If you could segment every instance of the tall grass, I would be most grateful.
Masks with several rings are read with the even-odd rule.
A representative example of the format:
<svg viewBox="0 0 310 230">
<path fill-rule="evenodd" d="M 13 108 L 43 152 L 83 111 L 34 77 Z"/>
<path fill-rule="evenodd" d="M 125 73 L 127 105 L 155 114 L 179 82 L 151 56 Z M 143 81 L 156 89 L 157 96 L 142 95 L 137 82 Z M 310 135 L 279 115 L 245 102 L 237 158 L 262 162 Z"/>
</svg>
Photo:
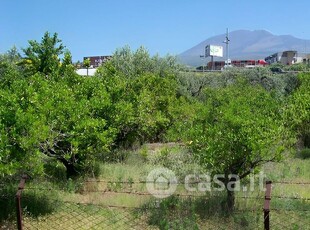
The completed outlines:
<svg viewBox="0 0 310 230">
<path fill-rule="evenodd" d="M 100 164 L 100 177 L 77 180 L 47 182 L 46 180 L 31 180 L 26 182 L 26 187 L 23 193 L 22 202 L 25 218 L 25 226 L 36 227 L 43 229 L 52 226 L 59 229 L 71 228 L 78 225 L 80 229 L 95 228 L 96 226 L 125 229 L 131 229 L 133 224 L 137 224 L 136 229 L 255 229 L 262 228 L 263 222 L 263 212 L 264 192 L 256 191 L 236 192 L 236 208 L 234 213 L 225 212 L 225 193 L 205 192 L 189 193 L 181 184 L 175 193 L 181 194 L 158 200 L 149 195 L 139 195 L 135 193 L 147 194 L 145 184 L 139 182 L 145 181 L 147 174 L 156 167 L 167 167 L 174 171 L 179 179 L 183 181 L 186 174 L 204 172 L 184 148 L 179 146 L 169 146 L 161 145 L 155 148 L 144 146 L 139 150 L 128 153 L 124 161 L 104 163 Z M 309 185 L 297 184 L 293 183 L 310 182 L 310 159 L 290 158 L 281 163 L 268 163 L 262 168 L 267 178 L 275 182 L 287 181 L 294 184 L 286 184 L 274 183 L 272 194 L 271 209 L 288 211 L 295 219 L 290 224 L 298 226 L 305 223 L 306 213 L 301 210 L 310 210 L 309 202 L 305 198 L 310 198 L 310 192 Z M 14 226 L 15 212 L 15 205 L 14 196 L 16 192 L 18 180 L 0 188 L 0 223 Z M 273 223 L 285 220 L 286 213 L 273 211 Z M 125 210 L 121 208 L 111 210 L 111 206 L 126 206 Z M 289 197 L 297 199 L 287 199 L 278 197 Z"/>
</svg>

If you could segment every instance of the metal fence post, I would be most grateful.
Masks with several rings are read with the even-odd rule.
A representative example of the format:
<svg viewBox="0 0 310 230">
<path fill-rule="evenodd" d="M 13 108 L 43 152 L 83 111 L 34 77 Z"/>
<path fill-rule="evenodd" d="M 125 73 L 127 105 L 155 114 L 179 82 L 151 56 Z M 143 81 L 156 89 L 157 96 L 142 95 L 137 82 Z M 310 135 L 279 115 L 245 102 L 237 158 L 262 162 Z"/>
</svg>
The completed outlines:
<svg viewBox="0 0 310 230">
<path fill-rule="evenodd" d="M 23 229 L 22 220 L 22 214 L 21 201 L 21 197 L 22 191 L 24 188 L 27 177 L 26 175 L 23 175 L 18 186 L 18 190 L 16 194 L 16 208 L 17 220 L 17 224 L 18 230 L 22 230 Z"/>
<path fill-rule="evenodd" d="M 266 181 L 266 189 L 265 193 L 264 210 L 264 229 L 266 230 L 270 230 L 270 206 L 271 194 L 272 182 L 270 181 Z"/>
</svg>

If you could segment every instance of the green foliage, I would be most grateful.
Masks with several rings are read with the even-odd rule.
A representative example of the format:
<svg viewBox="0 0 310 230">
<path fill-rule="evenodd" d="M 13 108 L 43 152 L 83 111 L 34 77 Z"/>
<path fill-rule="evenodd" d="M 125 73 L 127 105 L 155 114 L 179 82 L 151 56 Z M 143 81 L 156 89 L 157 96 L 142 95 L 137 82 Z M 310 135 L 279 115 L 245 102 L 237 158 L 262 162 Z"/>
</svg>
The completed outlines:
<svg viewBox="0 0 310 230">
<path fill-rule="evenodd" d="M 55 176 L 50 167 L 55 167 L 61 163 L 65 166 L 68 177 L 86 173 L 97 174 L 95 162 L 99 160 L 124 160 L 127 156 L 125 151 L 117 155 L 115 149 L 138 146 L 146 142 L 181 141 L 188 143 L 201 165 L 216 172 L 235 173 L 241 176 L 246 175 L 250 169 L 265 161 L 280 159 L 283 143 L 286 139 L 281 140 L 284 131 L 281 114 L 288 95 L 294 92 L 290 97 L 285 113 L 293 118 L 291 123 L 286 115 L 286 127 L 305 137 L 309 137 L 308 88 L 308 75 L 304 74 L 297 79 L 294 74 L 273 75 L 268 69 L 258 68 L 253 70 L 233 69 L 219 73 L 195 76 L 182 72 L 174 57 L 150 56 L 147 50 L 142 47 L 132 52 L 128 46 L 116 51 L 111 59 L 97 70 L 96 76 L 89 78 L 83 78 L 75 74 L 70 52 L 66 50 L 61 64 L 59 57 L 65 50 L 56 32 L 52 37 L 47 31 L 41 42 L 29 41 L 29 47 L 23 50 L 26 55 L 22 65 L 16 65 L 20 60 L 17 50 L 13 49 L 0 59 L 0 136 L 0 172 L 1 176 L 24 172 L 39 174 L 49 171 Z M 58 162 L 47 160 L 50 156 Z M 86 60 L 84 64 L 88 65 L 90 60 Z"/>
<path fill-rule="evenodd" d="M 6 181 L 5 187 L 2 183 L 0 186 L 0 208 L 1 206 L 0 213 L 0 224 L 2 224 L 2 221 L 7 220 L 11 220 L 15 219 L 16 213 L 16 206 L 14 194 L 16 194 L 16 184 Z"/>
<path fill-rule="evenodd" d="M 255 87 L 242 82 L 236 84 L 222 89 L 210 89 L 199 118 L 194 123 L 193 129 L 191 129 L 189 135 L 192 141 L 191 146 L 202 164 L 218 173 L 233 174 L 237 174 L 242 178 L 252 169 L 263 162 L 270 160 L 277 160 L 281 155 L 281 148 L 277 148 L 281 145 L 282 130 L 282 121 L 278 103 L 271 95 L 263 89 L 257 86 Z"/>
<path fill-rule="evenodd" d="M 299 156 L 304 159 L 306 159 L 310 158 L 310 148 L 306 148 L 302 149 L 299 153 Z"/>
<path fill-rule="evenodd" d="M 181 114 L 180 121 L 175 123 L 170 132 L 175 135 L 179 134 L 183 141 L 187 143 L 195 157 L 202 166 L 213 175 L 216 174 L 224 174 L 223 183 L 226 185 L 235 179 L 228 176 L 232 174 L 236 175 L 241 179 L 246 177 L 257 167 L 268 161 L 279 161 L 282 157 L 282 153 L 285 147 L 285 138 L 286 133 L 284 129 L 282 114 L 281 110 L 282 104 L 273 94 L 265 90 L 263 87 L 249 83 L 248 79 L 240 78 L 235 80 L 235 83 L 219 88 L 207 88 L 204 93 L 206 96 L 199 101 L 192 103 L 183 104 L 183 112 L 176 111 Z"/>
<path fill-rule="evenodd" d="M 27 171 L 42 171 L 42 153 L 63 162 L 66 167 L 73 167 L 71 172 L 72 174 L 81 172 L 91 170 L 94 159 L 102 153 L 109 151 L 110 146 L 113 142 L 115 133 L 113 127 L 108 127 L 103 114 L 103 116 L 96 116 L 97 110 L 95 101 L 95 97 L 89 98 L 83 92 L 90 82 L 86 79 L 79 78 L 73 73 L 70 78 L 48 79 L 43 78 L 39 75 L 35 75 L 28 78 L 15 81 L 8 90 L 4 90 L 0 91 L 2 95 L 0 111 L 2 119 L 1 124 L 1 163 L 5 174 L 17 172 L 18 168 L 20 167 Z"/>
<path fill-rule="evenodd" d="M 41 72 L 24 78 L 17 69 L 9 66 L 4 66 L 1 84 L 0 113 L 2 119 L 0 125 L 1 142 L 0 173 L 3 175 L 19 173 L 21 171 L 33 174 L 42 174 L 44 170 L 42 162 L 47 162 L 46 157 L 51 157 L 62 163 L 66 167 L 67 177 L 72 177 L 86 173 L 96 174 L 96 160 L 116 160 L 126 156 L 118 156 L 113 149 L 122 146 L 126 147 L 149 141 L 162 141 L 167 128 L 171 125 L 172 114 L 168 108 L 172 106 L 175 100 L 176 86 L 173 73 L 174 69 L 172 61 L 164 61 L 151 57 L 141 49 L 136 52 L 134 66 L 137 76 L 131 77 L 124 75 L 112 61 L 100 69 L 97 76 L 90 78 L 82 78 L 74 73 L 70 52 L 66 50 L 62 64 L 55 68 L 56 64 L 53 60 L 40 61 L 50 47 L 56 55 L 62 52 L 63 46 L 55 47 L 59 41 L 56 34 L 51 38 L 47 32 L 41 42 L 30 41 L 31 46 L 25 51 L 34 64 L 35 70 Z M 157 69 L 154 74 L 152 69 L 148 69 L 151 62 Z M 41 73 L 51 74 L 48 78 L 42 77 Z M 44 171 L 49 171 L 50 167 L 46 165 Z M 56 166 L 52 161 L 48 161 L 52 165 Z M 51 171 L 51 174 L 57 175 L 57 173 Z M 48 64 L 48 68 L 43 67 Z"/>
<path fill-rule="evenodd" d="M 29 187 L 33 189 L 28 189 L 23 190 L 21 199 L 23 207 L 24 207 L 23 212 L 24 217 L 29 216 L 36 217 L 49 214 L 56 210 L 60 206 L 59 197 L 59 193 L 53 187 L 49 191 L 47 195 L 46 191 L 47 191 L 46 187 L 52 184 L 44 182 L 30 185 L 31 182 L 27 181 Z M 15 193 L 16 195 L 18 181 L 10 180 L 12 181 L 6 181 L 5 187 L 0 186 L 0 203 L 1 207 L 0 212 L 0 224 L 5 220 L 16 220 L 16 208 Z"/>
<path fill-rule="evenodd" d="M 140 48 L 136 52 L 132 52 L 128 46 L 120 50 L 117 50 L 112 59 L 102 66 L 97 71 L 97 75 L 104 83 L 106 89 L 111 96 L 111 103 L 116 106 L 110 112 L 110 116 L 109 123 L 118 130 L 116 143 L 122 146 L 127 147 L 137 143 L 161 141 L 167 128 L 171 123 L 171 116 L 169 108 L 174 102 L 176 97 L 175 67 L 176 65 L 171 58 L 161 59 L 157 57 L 151 57 L 144 48 Z"/>
<path fill-rule="evenodd" d="M 179 181 L 184 181 L 186 176 L 193 173 L 202 174 L 205 172 L 204 170 L 198 163 L 191 152 L 185 147 L 176 145 L 172 147 L 167 145 L 167 146 L 159 148 L 155 151 L 150 152 L 146 158 L 145 164 L 146 163 L 160 167 L 164 167 L 169 169 L 173 171 L 177 177 Z"/>
<path fill-rule="evenodd" d="M 300 84 L 299 86 L 290 96 L 288 100 L 288 104 L 285 111 L 286 125 L 288 129 L 292 132 L 294 137 L 300 138 L 303 142 L 304 146 L 310 148 L 310 121 L 309 123 L 310 117 L 310 73 L 302 73 L 298 77 Z"/>
<path fill-rule="evenodd" d="M 269 69 L 265 68 L 246 69 L 244 68 L 232 68 L 219 73 L 207 73 L 203 75 L 196 73 L 184 72 L 177 75 L 178 89 L 178 95 L 183 96 L 190 100 L 194 98 L 200 99 L 204 99 L 205 95 L 204 89 L 209 87 L 214 88 L 220 88 L 225 87 L 232 84 L 235 84 L 240 77 L 244 78 L 252 85 L 259 85 L 271 92 L 275 93 L 277 98 L 282 98 L 290 94 L 294 89 L 298 87 L 299 81 L 295 73 L 287 73 L 279 75 L 280 74 L 274 75 Z"/>
<path fill-rule="evenodd" d="M 7 62 L 7 63 L 16 64 L 21 60 L 21 56 L 19 52 L 18 53 L 18 49 L 14 46 L 4 54 L 0 54 L 0 63 Z"/>
<path fill-rule="evenodd" d="M 10 85 L 14 80 L 19 78 L 22 77 L 22 68 L 17 64 L 21 61 L 21 56 L 16 48 L 17 47 L 14 47 L 4 54 L 0 54 L 0 87 L 6 87 Z"/>
<path fill-rule="evenodd" d="M 87 68 L 87 77 L 88 75 L 88 70 L 90 66 L 91 62 L 89 58 L 85 58 L 87 59 L 84 59 L 83 64 L 83 66 Z"/>
<path fill-rule="evenodd" d="M 83 63 L 84 67 L 89 68 L 91 63 L 89 58 L 85 58 L 87 59 L 84 59 Z"/>
<path fill-rule="evenodd" d="M 175 57 L 168 55 L 166 57 L 162 58 L 157 55 L 151 57 L 148 51 L 143 47 L 141 47 L 135 51 L 132 51 L 129 46 L 127 46 L 120 49 L 117 49 L 114 54 L 108 65 L 104 64 L 101 68 L 106 71 L 110 71 L 118 74 L 123 76 L 127 78 L 135 78 L 140 76 L 144 74 L 151 73 L 157 76 L 164 77 L 175 75 L 181 67 L 177 62 Z"/>
<path fill-rule="evenodd" d="M 268 66 L 268 68 L 274 73 L 282 73 L 284 71 L 285 67 L 286 66 L 280 63 L 274 63 Z"/>
<path fill-rule="evenodd" d="M 64 57 L 62 63 L 60 64 L 59 73 L 60 77 L 67 77 L 73 74 L 75 70 L 75 66 L 74 68 L 72 61 L 72 56 L 70 52 L 71 51 L 66 50 L 64 53 Z"/>
<path fill-rule="evenodd" d="M 147 211 L 148 210 L 151 212 L 148 221 L 150 225 L 154 225 L 160 227 L 158 228 L 162 230 L 171 229 L 199 229 L 197 222 L 197 216 L 195 212 L 195 204 L 190 201 L 192 200 L 182 200 L 178 197 L 174 196 L 170 196 L 169 198 L 145 205 Z"/>
<path fill-rule="evenodd" d="M 49 75 L 58 69 L 60 64 L 59 55 L 63 54 L 64 46 L 59 38 L 57 33 L 55 33 L 51 36 L 49 32 L 45 32 L 44 36 L 42 38 L 41 43 L 34 40 L 29 40 L 29 47 L 23 49 L 24 54 L 25 52 L 26 57 L 24 60 L 23 64 L 30 73 L 40 72 L 45 75 Z"/>
</svg>

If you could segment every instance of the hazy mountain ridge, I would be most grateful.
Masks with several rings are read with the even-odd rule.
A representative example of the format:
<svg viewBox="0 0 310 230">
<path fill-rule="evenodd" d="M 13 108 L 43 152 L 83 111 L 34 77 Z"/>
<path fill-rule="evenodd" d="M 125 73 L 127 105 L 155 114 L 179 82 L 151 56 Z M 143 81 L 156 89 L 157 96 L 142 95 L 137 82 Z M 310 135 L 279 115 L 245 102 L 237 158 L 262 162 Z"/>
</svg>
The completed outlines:
<svg viewBox="0 0 310 230">
<path fill-rule="evenodd" d="M 306 40 L 294 37 L 290 35 L 275 35 L 265 30 L 256 30 L 252 31 L 248 30 L 237 30 L 229 33 L 230 44 L 229 45 L 229 55 L 230 59 L 263 59 L 269 55 L 277 52 L 281 52 L 287 50 L 296 50 L 303 53 L 305 52 L 309 52 L 308 49 L 310 49 L 310 40 Z M 210 44 L 215 45 L 219 45 L 224 47 L 224 57 L 226 57 L 226 46 L 223 42 L 225 39 L 226 34 L 221 34 L 207 39 L 177 56 L 182 63 L 193 66 L 197 66 L 201 65 L 204 61 L 199 56 L 204 54 L 205 46 Z M 211 60 L 209 57 L 207 61 Z"/>
</svg>

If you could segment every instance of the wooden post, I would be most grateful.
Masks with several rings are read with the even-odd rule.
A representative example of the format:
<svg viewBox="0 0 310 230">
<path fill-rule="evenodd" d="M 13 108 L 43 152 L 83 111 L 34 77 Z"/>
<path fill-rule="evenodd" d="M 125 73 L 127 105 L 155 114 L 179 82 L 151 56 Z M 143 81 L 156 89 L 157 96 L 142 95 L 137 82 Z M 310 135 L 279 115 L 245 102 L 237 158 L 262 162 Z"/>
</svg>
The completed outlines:
<svg viewBox="0 0 310 230">
<path fill-rule="evenodd" d="M 265 193 L 264 210 L 264 229 L 266 230 L 270 230 L 270 204 L 271 198 L 272 182 L 270 181 L 266 181 L 266 189 Z"/>
<path fill-rule="evenodd" d="M 24 188 L 27 177 L 26 175 L 23 175 L 18 186 L 18 190 L 15 197 L 16 199 L 16 208 L 17 220 L 17 224 L 18 230 L 22 230 L 23 229 L 22 220 L 22 215 L 21 198 L 22 191 Z"/>
</svg>

